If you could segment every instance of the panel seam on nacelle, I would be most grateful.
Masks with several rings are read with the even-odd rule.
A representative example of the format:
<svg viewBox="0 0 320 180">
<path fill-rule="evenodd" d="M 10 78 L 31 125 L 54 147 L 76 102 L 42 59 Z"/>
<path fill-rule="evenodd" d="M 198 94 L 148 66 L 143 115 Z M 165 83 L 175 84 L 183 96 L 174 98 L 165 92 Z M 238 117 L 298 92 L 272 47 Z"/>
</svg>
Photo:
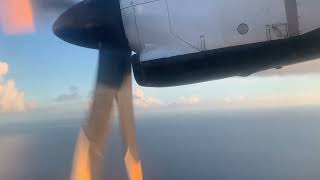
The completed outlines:
<svg viewBox="0 0 320 180">
<path fill-rule="evenodd" d="M 127 9 L 128 8 L 137 6 L 146 4 L 155 2 L 160 1 L 162 0 L 151 0 L 153 1 L 149 1 L 141 3 L 136 3 L 136 4 L 133 2 L 131 2 L 131 5 L 124 7 L 121 8 L 121 10 Z"/>
<path fill-rule="evenodd" d="M 192 48 L 200 52 L 201 52 L 201 49 L 198 48 L 194 46 L 193 45 L 182 38 L 176 35 L 173 30 L 172 25 L 172 23 L 170 17 L 170 13 L 169 9 L 168 0 L 165 0 L 167 11 L 168 18 L 169 24 L 170 34 L 176 38 L 177 39 L 183 42 Z"/>
<path fill-rule="evenodd" d="M 135 22 L 134 22 L 136 27 L 138 39 L 139 41 L 140 52 L 142 49 L 141 41 L 140 34 L 140 33 L 137 22 L 136 11 L 135 7 L 133 5 L 132 9 L 133 7 L 134 14 L 134 18 Z"/>
</svg>

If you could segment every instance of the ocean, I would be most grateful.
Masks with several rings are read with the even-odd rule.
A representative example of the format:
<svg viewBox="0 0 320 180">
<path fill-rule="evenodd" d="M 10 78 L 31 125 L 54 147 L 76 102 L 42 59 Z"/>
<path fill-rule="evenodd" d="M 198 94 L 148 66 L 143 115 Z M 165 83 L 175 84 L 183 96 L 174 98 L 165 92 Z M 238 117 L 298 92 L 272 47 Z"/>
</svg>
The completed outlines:
<svg viewBox="0 0 320 180">
<path fill-rule="evenodd" d="M 202 111 L 165 113 L 167 112 L 145 114 L 141 113 L 137 115 L 137 133 L 145 180 L 224 180 L 320 180 L 320 108 L 312 108 L 296 108 L 257 110 Z M 81 122 L 81 119 L 49 120 L 38 121 L 1 122 L 0 129 L 0 180 L 65 180 L 69 179 L 75 142 Z M 104 170 L 104 179 L 113 180 L 127 180 L 123 160 L 124 149 L 122 148 L 118 124 L 114 122 L 112 135 L 109 142 L 109 148 L 106 154 Z"/>
</svg>

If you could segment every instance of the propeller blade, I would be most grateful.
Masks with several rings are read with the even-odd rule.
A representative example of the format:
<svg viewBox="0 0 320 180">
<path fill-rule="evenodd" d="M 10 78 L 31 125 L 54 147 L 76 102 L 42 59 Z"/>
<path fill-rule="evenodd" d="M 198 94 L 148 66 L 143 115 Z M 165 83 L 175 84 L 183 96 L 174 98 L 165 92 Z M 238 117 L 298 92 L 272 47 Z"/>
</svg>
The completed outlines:
<svg viewBox="0 0 320 180">
<path fill-rule="evenodd" d="M 5 33 L 10 35 L 15 34 L 26 33 L 35 31 L 34 19 L 33 15 L 32 8 L 31 0 L 3 0 L 0 4 L 0 23 L 2 26 Z"/>
<path fill-rule="evenodd" d="M 74 159 L 73 170 L 71 178 L 73 180 L 95 180 L 101 178 L 101 168 L 103 159 L 104 149 L 110 133 L 110 123 L 112 116 L 112 108 L 113 102 L 118 95 L 122 88 L 125 76 L 130 72 L 130 65 L 131 51 L 128 49 L 114 49 L 101 47 L 99 53 L 99 62 L 97 82 L 95 93 L 89 117 L 86 124 L 83 127 L 80 133 Z M 128 103 L 124 101 L 118 101 L 122 103 Z M 125 108 L 125 105 L 120 106 Z"/>
<path fill-rule="evenodd" d="M 99 66 L 98 71 L 97 84 L 90 115 L 86 125 L 82 128 L 83 132 L 80 133 L 78 146 L 75 155 L 73 169 L 72 180 L 83 180 L 100 179 L 101 175 L 101 166 L 106 139 L 108 139 L 113 99 L 117 101 L 121 124 L 121 128 L 123 140 L 126 150 L 125 162 L 129 180 L 143 180 L 142 173 L 141 162 L 139 158 L 135 132 L 134 118 L 132 98 L 131 57 L 131 51 L 124 31 L 119 0 L 92 0 L 90 1 L 83 1 L 77 4 L 61 15 L 56 21 L 53 26 L 53 30 L 56 35 L 67 42 L 80 46 L 90 48 L 99 49 Z M 80 179 L 84 177 L 88 179 Z"/>
<path fill-rule="evenodd" d="M 116 91 L 109 87 L 102 85 L 98 84 L 96 88 L 90 113 L 89 117 L 86 123 L 82 128 L 79 136 L 74 158 L 73 167 L 71 178 L 73 180 L 96 180 L 100 179 L 104 150 L 105 145 L 109 135 L 113 102 Z"/>
<path fill-rule="evenodd" d="M 120 121 L 122 137 L 125 147 L 126 151 L 125 160 L 125 164 L 128 176 L 130 180 L 143 180 L 143 175 L 141 163 L 138 152 L 138 147 L 136 137 L 136 129 L 134 121 L 133 99 L 132 94 L 132 86 L 131 67 L 129 63 L 127 72 L 122 86 L 118 92 L 117 91 L 116 99 L 118 107 Z"/>
<path fill-rule="evenodd" d="M 53 13 L 60 13 L 68 8 L 72 6 L 76 3 L 75 0 L 2 0 L 0 3 L 0 24 L 5 34 L 14 35 L 26 33 L 31 33 L 36 30 L 35 25 L 35 15 L 39 18 L 43 17 L 44 14 Z"/>
</svg>

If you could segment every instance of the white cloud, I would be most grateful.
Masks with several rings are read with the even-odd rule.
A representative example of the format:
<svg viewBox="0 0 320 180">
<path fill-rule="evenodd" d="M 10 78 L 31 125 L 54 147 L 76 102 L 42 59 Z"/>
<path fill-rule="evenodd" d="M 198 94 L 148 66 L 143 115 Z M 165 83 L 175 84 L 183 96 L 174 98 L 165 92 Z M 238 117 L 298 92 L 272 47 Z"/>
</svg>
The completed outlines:
<svg viewBox="0 0 320 180">
<path fill-rule="evenodd" d="M 311 61 L 297 64 L 294 65 L 286 66 L 280 69 L 273 69 L 264 71 L 256 74 L 258 76 L 281 76 L 296 75 L 315 74 L 320 74 L 320 59 L 319 59 Z"/>
<path fill-rule="evenodd" d="M 198 104 L 202 101 L 201 100 L 199 97 L 195 96 L 192 96 L 188 97 L 180 97 L 172 104 L 175 105 L 190 106 Z"/>
<path fill-rule="evenodd" d="M 245 96 L 241 96 L 227 97 L 222 100 L 215 100 L 213 103 L 215 107 L 220 108 L 259 108 L 272 107 L 270 108 L 278 107 L 282 107 L 303 106 L 320 105 L 320 92 L 307 91 L 302 93 L 296 94 L 279 94 L 275 95 L 257 96 L 253 97 Z"/>
<path fill-rule="evenodd" d="M 0 80 L 2 80 L 2 77 L 6 74 L 8 73 L 9 68 L 7 63 L 1 62 L 0 63 Z"/>
<path fill-rule="evenodd" d="M 26 102 L 24 94 L 24 92 L 17 89 L 15 85 L 15 81 L 13 80 L 4 81 L 3 78 L 8 72 L 9 70 L 9 66 L 8 64 L 4 62 L 0 62 L 0 112 L 18 112 L 23 111 L 34 105 L 34 103 L 30 103 Z"/>
<path fill-rule="evenodd" d="M 134 103 L 136 106 L 144 108 L 157 107 L 163 104 L 162 103 L 159 99 L 158 99 L 154 97 L 150 97 L 146 96 L 142 88 L 136 88 L 133 93 Z"/>
</svg>

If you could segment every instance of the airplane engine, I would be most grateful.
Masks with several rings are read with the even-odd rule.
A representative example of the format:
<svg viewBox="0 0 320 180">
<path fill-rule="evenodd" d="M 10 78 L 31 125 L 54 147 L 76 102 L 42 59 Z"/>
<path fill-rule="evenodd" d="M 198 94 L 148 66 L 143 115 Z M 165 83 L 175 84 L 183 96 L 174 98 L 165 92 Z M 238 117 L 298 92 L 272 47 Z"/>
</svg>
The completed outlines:
<svg viewBox="0 0 320 180">
<path fill-rule="evenodd" d="M 236 76 L 247 76 L 256 72 L 272 68 L 276 68 L 313 59 L 320 57 L 320 21 L 319 14 L 320 1 L 310 0 L 229 0 L 220 1 L 206 0 L 197 1 L 191 0 L 159 0 L 155 1 L 147 0 L 123 0 L 120 5 L 125 32 L 131 48 L 136 54 L 132 59 L 135 78 L 140 85 L 158 87 L 182 85 Z"/>
</svg>

